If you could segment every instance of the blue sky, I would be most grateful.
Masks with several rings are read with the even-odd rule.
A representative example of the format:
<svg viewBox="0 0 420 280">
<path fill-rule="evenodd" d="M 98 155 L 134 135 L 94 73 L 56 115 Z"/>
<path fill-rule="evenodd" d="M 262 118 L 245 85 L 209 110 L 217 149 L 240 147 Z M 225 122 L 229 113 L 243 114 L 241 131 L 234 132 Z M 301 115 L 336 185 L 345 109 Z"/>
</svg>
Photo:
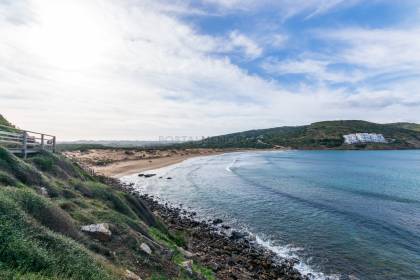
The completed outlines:
<svg viewBox="0 0 420 280">
<path fill-rule="evenodd" d="M 420 122 L 420 94 L 419 90 L 420 60 L 420 0 L 373 0 L 369 1 L 353 0 L 177 0 L 124 0 L 120 1 L 102 0 L 0 0 L 0 111 L 20 126 L 57 134 L 62 139 L 157 139 L 161 136 L 183 136 L 200 137 L 250 129 L 303 124 L 324 120 L 343 119 L 362 119 L 379 122 L 409 121 Z"/>
</svg>

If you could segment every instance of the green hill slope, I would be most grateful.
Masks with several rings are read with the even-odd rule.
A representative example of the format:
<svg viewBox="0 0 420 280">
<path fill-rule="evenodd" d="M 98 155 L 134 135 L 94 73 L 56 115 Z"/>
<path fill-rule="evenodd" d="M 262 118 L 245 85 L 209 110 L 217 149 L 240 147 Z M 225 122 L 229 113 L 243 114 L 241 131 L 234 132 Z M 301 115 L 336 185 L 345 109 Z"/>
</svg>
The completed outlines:
<svg viewBox="0 0 420 280">
<path fill-rule="evenodd" d="M 410 126 L 398 124 L 380 124 L 356 120 L 347 120 L 345 121 L 327 121 L 314 123 L 310 125 L 298 126 L 289 126 L 257 130 L 253 130 L 213 137 L 208 138 L 200 141 L 183 144 L 184 147 L 201 147 L 224 148 L 236 147 L 237 148 L 270 148 L 280 146 L 301 149 L 357 149 L 361 148 L 382 149 L 391 149 L 420 148 L 420 131 L 415 130 L 418 127 L 412 124 Z M 348 145 L 344 145 L 343 135 L 353 133 L 362 133 L 360 132 L 375 133 L 381 133 L 390 142 L 386 144 L 369 144 L 361 146 Z"/>
<path fill-rule="evenodd" d="M 135 279 L 127 275 L 127 269 L 145 279 L 198 279 L 189 274 L 179 266 L 179 247 L 185 243 L 180 233 L 168 231 L 164 225 L 156 219 L 139 198 L 104 183 L 100 179 L 89 175 L 79 167 L 64 157 L 46 152 L 34 156 L 25 161 L 13 155 L 0 146 L 0 279 L 29 279 L 33 280 L 66 279 L 96 279 L 100 280 L 115 279 Z M 106 222 L 112 235 L 104 241 L 102 237 L 91 235 L 81 230 L 81 226 Z M 150 255 L 142 247 L 144 243 L 150 248 Z M 201 268 L 198 264 L 194 267 Z"/>
<path fill-rule="evenodd" d="M 387 124 L 390 126 L 402 128 L 415 131 L 420 132 L 420 124 L 413 123 L 401 122 L 399 123 L 395 123 Z"/>
</svg>

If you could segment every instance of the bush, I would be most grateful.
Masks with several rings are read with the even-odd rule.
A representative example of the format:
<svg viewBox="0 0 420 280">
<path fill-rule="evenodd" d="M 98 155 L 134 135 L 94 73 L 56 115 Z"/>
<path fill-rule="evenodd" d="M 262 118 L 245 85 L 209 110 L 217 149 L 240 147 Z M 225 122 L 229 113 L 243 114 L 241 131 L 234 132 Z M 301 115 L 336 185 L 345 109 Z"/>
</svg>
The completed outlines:
<svg viewBox="0 0 420 280">
<path fill-rule="evenodd" d="M 134 219 L 136 216 L 132 210 L 128 207 L 126 202 L 119 196 L 119 193 L 113 190 L 109 187 L 101 183 L 93 182 L 86 182 L 84 186 L 92 191 L 92 197 L 103 201 L 113 209 Z"/>
<path fill-rule="evenodd" d="M 37 167 L 41 170 L 46 172 L 50 172 L 52 171 L 54 166 L 54 162 L 52 158 L 43 156 L 36 156 L 38 157 L 34 157 L 32 160 Z"/>
<path fill-rule="evenodd" d="M 17 201 L 22 208 L 39 222 L 43 225 L 47 227 L 52 230 L 73 238 L 78 239 L 80 235 L 70 216 L 65 212 L 61 209 L 57 207 L 50 202 L 46 199 L 29 190 L 18 190 L 14 192 L 14 196 Z"/>
<path fill-rule="evenodd" d="M 0 185 L 9 186 L 16 186 L 18 185 L 18 181 L 13 177 L 6 173 L 2 171 L 0 171 Z"/>
<path fill-rule="evenodd" d="M 18 158 L 5 149 L 0 146 L 0 170 L 9 174 L 13 174 L 16 179 L 20 181 L 24 184 L 31 185 L 40 185 L 44 186 L 48 184 L 41 174 L 35 169 L 31 166 Z"/>
</svg>

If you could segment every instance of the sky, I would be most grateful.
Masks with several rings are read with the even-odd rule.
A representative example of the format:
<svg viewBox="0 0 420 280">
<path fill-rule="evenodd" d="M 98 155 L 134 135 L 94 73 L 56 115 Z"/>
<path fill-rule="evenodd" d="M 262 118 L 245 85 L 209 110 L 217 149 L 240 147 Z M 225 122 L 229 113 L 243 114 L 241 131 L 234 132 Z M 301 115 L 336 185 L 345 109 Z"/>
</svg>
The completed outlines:
<svg viewBox="0 0 420 280">
<path fill-rule="evenodd" d="M 399 121 L 420 122 L 420 0 L 155 0 L 0 0 L 0 113 L 21 128 L 53 134 L 60 140 L 93 139 L 110 140 L 152 140 L 180 137 L 198 138 L 252 129 L 305 124 L 323 120 L 360 119 L 382 123 Z"/>
</svg>

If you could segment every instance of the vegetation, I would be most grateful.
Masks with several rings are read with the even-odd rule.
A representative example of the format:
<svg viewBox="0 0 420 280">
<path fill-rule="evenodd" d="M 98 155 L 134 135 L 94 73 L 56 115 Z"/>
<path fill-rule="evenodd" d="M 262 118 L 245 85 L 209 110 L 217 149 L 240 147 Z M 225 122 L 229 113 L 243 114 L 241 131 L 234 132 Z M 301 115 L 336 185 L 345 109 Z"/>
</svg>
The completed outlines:
<svg viewBox="0 0 420 280">
<path fill-rule="evenodd" d="M 415 131 L 420 132 L 420 124 L 412 123 L 402 122 L 398 122 L 400 123 L 392 123 L 387 125 L 401 128 Z"/>
<path fill-rule="evenodd" d="M 141 200 L 112 186 L 103 183 L 101 178 L 92 177 L 71 161 L 59 155 L 43 152 L 24 160 L 13 155 L 0 146 L 0 279 L 32 279 L 36 280 L 67 279 L 124 279 L 127 268 L 145 279 L 195 279 L 195 275 L 190 275 L 180 265 L 184 259 L 178 250 L 179 246 L 184 246 L 186 242 L 182 233 L 170 231 L 150 213 Z M 80 231 L 81 226 L 95 223 L 109 223 L 112 234 L 111 241 L 100 241 Z M 212 272 L 195 263 L 196 274 L 206 278 Z M 141 250 L 141 243 L 146 243 L 152 250 L 152 256 Z"/>
<path fill-rule="evenodd" d="M 301 149 L 351 149 L 370 148 L 375 149 L 420 148 L 420 125 L 403 123 L 389 124 L 378 124 L 364 121 L 352 120 L 347 121 L 331 121 L 319 122 L 303 126 L 289 126 L 266 129 L 254 130 L 207 138 L 201 141 L 194 142 L 178 145 L 179 147 L 188 148 L 270 148 L 280 146 Z M 381 133 L 388 140 L 388 144 L 369 144 L 362 146 L 355 146 L 344 145 L 343 135 L 358 132 L 377 133 Z"/>
<path fill-rule="evenodd" d="M 88 144 L 70 143 L 58 143 L 57 146 L 57 150 L 61 152 L 64 151 L 85 151 L 93 149 L 109 149 L 110 147 L 105 146 L 101 144 Z"/>
</svg>

